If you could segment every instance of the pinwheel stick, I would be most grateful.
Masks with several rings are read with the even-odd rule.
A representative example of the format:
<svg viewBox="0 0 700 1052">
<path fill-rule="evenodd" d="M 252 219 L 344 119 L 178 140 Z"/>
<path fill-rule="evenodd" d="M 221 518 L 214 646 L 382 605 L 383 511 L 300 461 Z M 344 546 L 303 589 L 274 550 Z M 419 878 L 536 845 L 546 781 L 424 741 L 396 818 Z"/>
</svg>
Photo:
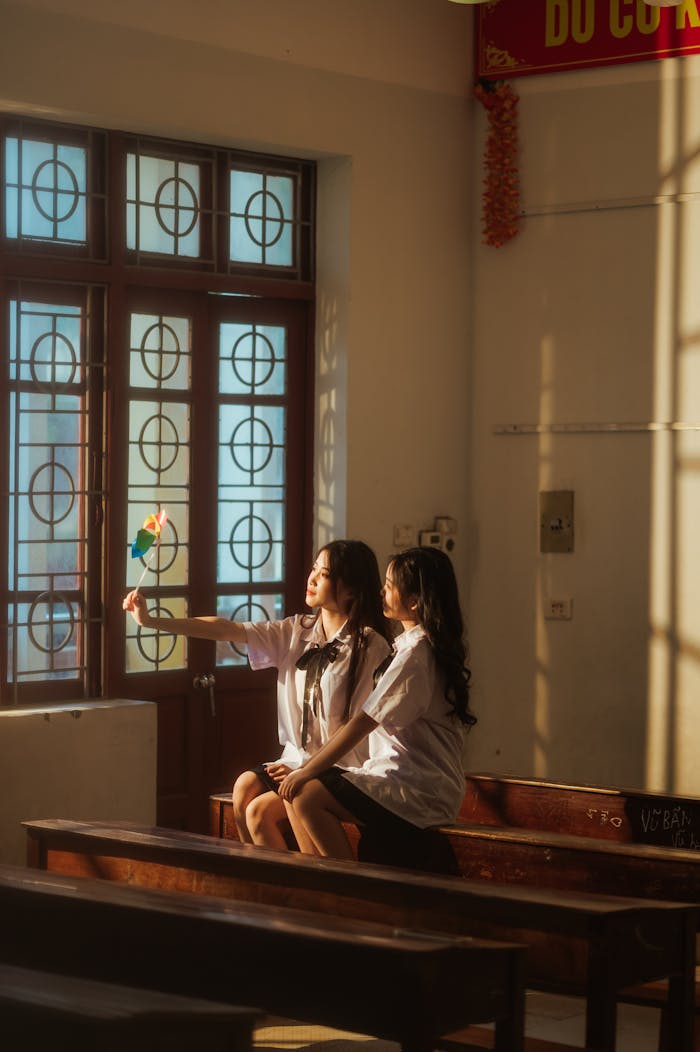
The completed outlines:
<svg viewBox="0 0 700 1052">
<path fill-rule="evenodd" d="M 159 541 L 156 541 L 153 545 L 144 566 L 141 574 L 134 590 L 134 594 L 137 594 L 140 586 L 149 568 L 154 555 L 159 545 Z"/>
</svg>

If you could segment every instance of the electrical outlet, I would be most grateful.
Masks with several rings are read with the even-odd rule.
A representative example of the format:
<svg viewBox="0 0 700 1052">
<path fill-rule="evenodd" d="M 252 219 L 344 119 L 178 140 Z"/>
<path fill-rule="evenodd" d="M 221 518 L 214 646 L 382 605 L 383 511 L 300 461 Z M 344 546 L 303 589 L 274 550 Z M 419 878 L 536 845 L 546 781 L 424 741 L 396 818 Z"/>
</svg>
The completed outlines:
<svg viewBox="0 0 700 1052">
<path fill-rule="evenodd" d="M 434 526 L 435 530 L 444 534 L 455 534 L 457 531 L 457 520 L 451 517 L 445 516 L 436 516 L 434 520 Z"/>
<path fill-rule="evenodd" d="M 442 548 L 444 538 L 442 533 L 432 530 L 428 530 L 419 532 L 419 542 L 420 546 L 425 547 Z"/>
<path fill-rule="evenodd" d="M 560 599 L 550 598 L 545 601 L 545 608 L 544 615 L 546 620 L 571 620 L 573 615 L 573 600 L 569 598 Z"/>
<path fill-rule="evenodd" d="M 415 543 L 415 529 L 413 525 L 397 524 L 393 527 L 393 546 L 402 549 L 412 547 Z"/>
</svg>

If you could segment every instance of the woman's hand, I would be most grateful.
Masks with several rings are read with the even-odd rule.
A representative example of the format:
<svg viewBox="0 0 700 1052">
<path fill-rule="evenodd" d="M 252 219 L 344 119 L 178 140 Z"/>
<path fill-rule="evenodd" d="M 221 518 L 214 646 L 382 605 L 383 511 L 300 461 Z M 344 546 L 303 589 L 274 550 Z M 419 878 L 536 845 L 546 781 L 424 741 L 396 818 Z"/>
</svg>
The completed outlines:
<svg viewBox="0 0 700 1052">
<path fill-rule="evenodd" d="M 123 601 L 123 609 L 129 612 L 138 625 L 143 626 L 148 625 L 150 618 L 148 612 L 147 602 L 143 596 L 137 591 L 131 591 Z"/>
<path fill-rule="evenodd" d="M 310 779 L 303 767 L 290 772 L 283 780 L 279 786 L 278 793 L 283 800 L 292 801 L 304 784 Z"/>
<path fill-rule="evenodd" d="M 282 782 L 284 779 L 293 769 L 286 764 L 281 762 L 272 763 L 266 764 L 265 768 L 266 772 L 274 782 Z"/>
</svg>

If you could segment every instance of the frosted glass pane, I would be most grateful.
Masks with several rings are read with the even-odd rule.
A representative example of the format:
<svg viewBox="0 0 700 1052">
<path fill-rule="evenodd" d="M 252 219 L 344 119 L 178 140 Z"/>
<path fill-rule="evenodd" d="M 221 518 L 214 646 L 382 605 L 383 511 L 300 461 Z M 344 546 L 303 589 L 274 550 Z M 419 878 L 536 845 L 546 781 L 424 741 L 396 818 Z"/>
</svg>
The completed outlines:
<svg viewBox="0 0 700 1052">
<path fill-rule="evenodd" d="M 85 501 L 87 487 L 85 425 L 87 402 L 83 392 L 68 396 L 60 394 L 70 383 L 76 386 L 81 377 L 81 322 L 79 307 L 11 301 L 10 308 L 12 354 L 20 358 L 19 367 L 10 370 L 9 414 L 8 578 L 10 591 L 36 593 L 35 603 L 17 604 L 12 615 L 13 628 L 9 634 L 12 658 L 7 675 L 12 682 L 79 676 L 85 617 L 75 596 L 65 595 L 66 591 L 78 592 L 83 588 L 86 562 Z"/>
<path fill-rule="evenodd" d="M 199 166 L 183 161 L 131 154 L 127 157 L 126 180 L 127 200 L 126 223 L 127 247 L 141 251 L 192 258 L 200 255 L 200 190 L 201 176 Z"/>
<path fill-rule="evenodd" d="M 127 615 L 126 644 L 126 673 L 166 671 L 185 668 L 187 660 L 187 638 L 137 626 L 131 617 Z M 149 603 L 151 612 L 160 617 L 182 618 L 188 615 L 184 598 L 170 596 L 156 603 Z"/>
<path fill-rule="evenodd" d="M 222 405 L 220 412 L 219 485 L 224 489 L 243 486 L 260 488 L 281 486 L 284 482 L 285 407 L 258 405 L 254 407 L 242 405 Z"/>
<path fill-rule="evenodd" d="M 225 394 L 246 394 L 275 395 L 284 394 L 286 387 L 286 331 L 283 327 L 263 326 L 253 324 L 227 323 L 220 326 L 219 348 L 220 362 L 219 376 L 221 392 Z"/>
<path fill-rule="evenodd" d="M 255 582 L 259 583 L 281 581 L 283 576 L 283 551 L 284 509 L 282 504 L 269 501 L 229 501 L 224 499 L 219 502 L 219 540 L 217 546 L 217 580 L 221 583 Z"/>
<path fill-rule="evenodd" d="M 5 203 L 7 214 L 7 232 L 10 237 L 23 237 L 62 242 L 86 243 L 87 152 L 84 148 L 10 137 L 5 140 L 6 158 L 5 172 L 7 185 Z"/>
<path fill-rule="evenodd" d="M 190 338 L 191 324 L 189 318 L 133 313 L 131 317 L 130 353 L 130 382 L 132 387 L 178 390 L 187 390 L 190 386 Z"/>
<path fill-rule="evenodd" d="M 296 218 L 293 211 L 294 203 L 294 181 L 289 177 L 232 170 L 230 174 L 230 203 L 231 213 L 229 231 L 230 240 L 229 253 L 231 261 L 256 263 L 289 267 L 294 263 L 292 225 Z"/>
<path fill-rule="evenodd" d="M 236 595 L 219 597 L 217 605 L 217 616 L 233 621 L 242 622 L 248 621 L 261 622 L 281 619 L 284 615 L 284 605 L 283 596 L 279 593 L 269 595 Z M 227 642 L 216 644 L 216 666 L 248 666 L 246 644 L 236 645 Z"/>
</svg>

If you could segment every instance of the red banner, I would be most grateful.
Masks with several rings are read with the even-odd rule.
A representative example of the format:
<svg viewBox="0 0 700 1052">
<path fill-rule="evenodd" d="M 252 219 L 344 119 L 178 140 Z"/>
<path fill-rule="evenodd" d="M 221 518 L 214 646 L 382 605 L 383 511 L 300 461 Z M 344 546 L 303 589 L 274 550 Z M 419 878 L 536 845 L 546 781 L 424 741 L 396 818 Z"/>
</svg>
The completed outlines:
<svg viewBox="0 0 700 1052">
<path fill-rule="evenodd" d="M 640 0 L 490 0 L 476 9 L 476 77 L 490 80 L 507 79 L 518 76 L 658 59 L 700 52 L 700 0 L 684 0 L 678 7 L 654 7 Z"/>
</svg>

